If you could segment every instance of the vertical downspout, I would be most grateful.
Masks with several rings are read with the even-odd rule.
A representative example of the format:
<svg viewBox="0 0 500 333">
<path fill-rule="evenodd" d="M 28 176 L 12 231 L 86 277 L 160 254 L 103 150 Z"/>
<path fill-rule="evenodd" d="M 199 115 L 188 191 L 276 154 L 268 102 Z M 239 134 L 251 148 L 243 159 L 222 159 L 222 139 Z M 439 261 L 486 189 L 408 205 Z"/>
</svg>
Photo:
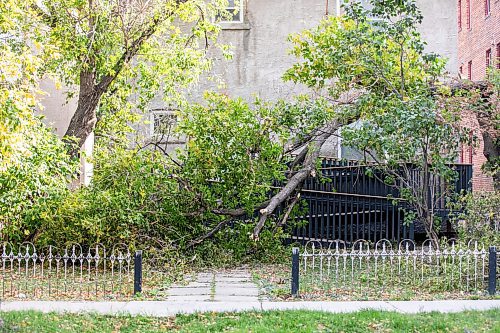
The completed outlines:
<svg viewBox="0 0 500 333">
<path fill-rule="evenodd" d="M 473 164 L 473 147 L 472 145 L 473 135 L 474 134 L 470 133 L 470 137 L 471 143 L 469 147 L 469 160 L 470 164 Z"/>
<path fill-rule="evenodd" d="M 326 0 L 326 6 L 325 15 L 328 16 L 329 14 L 329 0 Z"/>
</svg>

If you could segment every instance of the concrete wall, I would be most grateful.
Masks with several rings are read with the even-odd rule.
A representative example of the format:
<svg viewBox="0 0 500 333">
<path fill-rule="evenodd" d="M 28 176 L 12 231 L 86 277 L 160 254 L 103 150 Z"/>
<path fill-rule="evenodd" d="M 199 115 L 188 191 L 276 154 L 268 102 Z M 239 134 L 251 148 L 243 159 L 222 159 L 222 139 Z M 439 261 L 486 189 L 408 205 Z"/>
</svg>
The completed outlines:
<svg viewBox="0 0 500 333">
<path fill-rule="evenodd" d="M 77 100 L 74 98 L 68 101 L 63 89 L 56 89 L 55 83 L 51 79 L 46 79 L 41 82 L 40 87 L 47 94 L 41 97 L 41 103 L 44 107 L 41 112 L 45 117 L 45 123 L 50 126 L 52 126 L 57 134 L 62 137 L 66 131 L 77 106 Z"/>
<path fill-rule="evenodd" d="M 204 90 L 218 90 L 233 97 L 241 97 L 249 101 L 254 100 L 255 96 L 270 100 L 281 98 L 289 98 L 294 95 L 308 91 L 304 86 L 281 82 L 282 74 L 297 60 L 292 56 L 288 55 L 288 51 L 291 46 L 286 40 L 288 35 L 316 26 L 326 14 L 337 15 L 339 11 L 339 0 L 294 0 L 280 1 L 258 0 L 243 0 L 245 13 L 243 23 L 226 24 L 219 38 L 219 42 L 233 45 L 234 58 L 228 62 L 219 55 L 215 54 L 216 60 L 211 74 L 224 82 L 226 86 L 219 90 L 215 82 L 201 78 L 199 84 L 191 88 L 188 93 L 191 100 L 200 101 Z M 422 10 L 425 18 L 420 30 L 428 44 L 427 51 L 441 54 L 449 59 L 448 69 L 455 74 L 457 67 L 456 51 L 457 43 L 456 28 L 457 24 L 455 0 L 417 0 L 418 4 Z M 44 101 L 47 122 L 52 123 L 58 134 L 63 134 L 68 125 L 75 106 L 74 101 L 67 105 L 61 92 L 49 88 L 50 94 Z M 164 107 L 160 99 L 151 104 L 152 109 Z M 149 132 L 149 126 L 144 126 L 143 133 Z"/>
<path fill-rule="evenodd" d="M 288 54 L 291 44 L 287 42 L 287 35 L 316 26 L 326 16 L 327 10 L 331 16 L 337 13 L 337 1 L 315 0 L 269 1 L 263 0 L 246 0 L 245 21 L 241 26 L 236 25 L 231 29 L 223 30 L 219 38 L 221 43 L 233 45 L 234 59 L 229 61 L 221 60 L 215 63 L 213 74 L 224 81 L 227 85 L 221 91 L 231 96 L 239 96 L 251 101 L 256 96 L 267 99 L 287 98 L 295 94 L 307 91 L 304 87 L 290 83 L 284 83 L 281 79 L 282 75 L 297 60 Z M 454 76 L 457 72 L 457 21 L 455 0 L 418 0 L 417 2 L 423 13 L 424 19 L 420 29 L 424 39 L 427 43 L 427 52 L 432 52 L 440 54 L 448 59 L 448 69 Z M 198 100 L 204 90 L 216 88 L 216 84 L 208 82 L 202 80 L 198 86 L 192 89 L 191 95 L 194 100 Z"/>
<path fill-rule="evenodd" d="M 245 5 L 244 24 L 233 24 L 222 31 L 219 38 L 221 43 L 233 45 L 234 58 L 229 61 L 222 60 L 215 62 L 213 74 L 224 81 L 227 86 L 220 91 L 231 96 L 239 96 L 251 101 L 256 96 L 272 100 L 280 98 L 286 98 L 298 93 L 306 91 L 304 87 L 290 83 L 284 83 L 281 78 L 286 69 L 290 68 L 296 59 L 287 53 L 291 45 L 286 40 L 289 35 L 315 26 L 325 17 L 327 13 L 335 15 L 336 11 L 336 0 L 328 0 L 328 8 L 325 0 L 292 0 L 286 1 L 246 0 Z M 214 83 L 203 81 L 191 91 L 194 99 L 198 99 L 204 90 L 217 88 Z"/>
<path fill-rule="evenodd" d="M 436 53 L 448 59 L 447 69 L 451 75 L 456 76 L 458 72 L 457 47 L 458 42 L 457 37 L 457 19 L 456 0 L 416 0 L 417 4 L 421 10 L 424 18 L 422 23 L 419 29 L 422 35 L 423 39 L 427 42 L 426 51 Z"/>
</svg>

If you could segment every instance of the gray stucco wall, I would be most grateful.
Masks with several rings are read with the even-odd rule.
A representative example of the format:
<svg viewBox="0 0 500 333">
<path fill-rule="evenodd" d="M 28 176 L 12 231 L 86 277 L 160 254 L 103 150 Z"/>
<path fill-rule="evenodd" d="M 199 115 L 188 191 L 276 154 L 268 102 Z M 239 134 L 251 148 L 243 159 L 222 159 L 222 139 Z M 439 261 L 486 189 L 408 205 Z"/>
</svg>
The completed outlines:
<svg viewBox="0 0 500 333">
<path fill-rule="evenodd" d="M 223 30 L 220 35 L 219 41 L 233 46 L 234 58 L 228 61 L 224 60 L 215 61 L 213 74 L 219 77 L 226 83 L 226 87 L 220 91 L 231 96 L 237 96 L 252 101 L 255 95 L 265 99 L 289 98 L 295 94 L 306 91 L 304 87 L 290 83 L 284 83 L 281 79 L 282 75 L 297 60 L 292 56 L 288 55 L 288 51 L 291 46 L 287 41 L 287 36 L 315 26 L 325 17 L 327 0 L 296 0 L 286 1 L 246 0 L 245 24 L 238 30 Z M 457 24 L 455 0 L 418 0 L 417 3 L 425 16 L 420 29 L 424 39 L 427 43 L 427 51 L 438 53 L 448 59 L 448 70 L 454 74 L 457 67 Z M 216 88 L 216 84 L 201 80 L 199 84 L 191 90 L 191 95 L 194 100 L 198 100 L 203 91 Z M 328 5 L 328 11 L 331 16 L 336 14 L 336 1 L 329 0 Z"/>
<path fill-rule="evenodd" d="M 200 101 L 204 90 L 216 90 L 234 97 L 242 97 L 250 102 L 257 96 L 269 100 L 281 98 L 287 99 L 296 94 L 308 91 L 305 87 L 291 83 L 284 83 L 281 79 L 284 72 L 296 61 L 293 56 L 287 55 L 291 45 L 286 41 L 288 35 L 316 26 L 326 14 L 337 15 L 339 0 L 294 0 L 280 1 L 258 0 L 245 0 L 244 24 L 228 25 L 220 34 L 219 43 L 232 44 L 234 56 L 231 61 L 223 60 L 220 55 L 212 54 L 216 58 L 212 74 L 225 82 L 225 87 L 219 90 L 216 83 L 201 78 L 199 83 L 188 91 L 189 98 L 194 101 Z M 423 12 L 424 20 L 420 30 L 427 43 L 427 51 L 441 54 L 449 59 L 448 66 L 449 71 L 454 74 L 457 67 L 457 24 L 455 0 L 418 0 L 417 3 Z M 74 100 L 67 106 L 61 92 L 50 89 L 51 95 L 44 100 L 46 121 L 54 125 L 58 134 L 63 134 L 75 109 Z M 152 103 L 151 109 L 164 107 L 159 99 Z M 149 131 L 149 126 L 145 125 L 141 130 L 146 135 Z M 51 87 L 46 82 L 45 87 Z"/>
<path fill-rule="evenodd" d="M 417 3 L 422 11 L 424 19 L 419 29 L 424 39 L 427 43 L 426 51 L 436 53 L 444 57 L 448 60 L 447 67 L 448 72 L 453 76 L 457 75 L 458 61 L 458 35 L 457 28 L 458 24 L 456 0 L 417 0 Z"/>
<path fill-rule="evenodd" d="M 244 22 L 239 28 L 222 30 L 219 39 L 221 43 L 232 45 L 234 56 L 231 61 L 216 61 L 214 65 L 213 74 L 219 77 L 226 83 L 226 88 L 220 90 L 231 96 L 238 96 L 252 101 L 255 96 L 270 100 L 281 98 L 288 98 L 294 94 L 305 91 L 304 87 L 295 85 L 291 83 L 284 83 L 281 79 L 284 72 L 297 60 L 287 52 L 291 45 L 287 41 L 288 35 L 316 26 L 325 16 L 327 11 L 326 0 L 291 0 L 287 1 L 247 0 L 245 11 Z M 215 85 L 202 80 L 199 85 L 192 90 L 193 99 L 198 99 L 203 90 L 214 89 Z M 336 1 L 330 0 L 327 5 L 329 14 L 335 15 Z"/>
</svg>

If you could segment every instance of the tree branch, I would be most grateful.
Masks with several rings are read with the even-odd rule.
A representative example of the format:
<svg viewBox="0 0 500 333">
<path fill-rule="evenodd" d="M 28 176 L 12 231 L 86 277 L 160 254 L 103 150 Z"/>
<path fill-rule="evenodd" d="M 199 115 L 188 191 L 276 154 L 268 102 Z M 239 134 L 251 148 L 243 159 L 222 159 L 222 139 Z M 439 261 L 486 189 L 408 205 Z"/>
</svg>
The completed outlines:
<svg viewBox="0 0 500 333">
<path fill-rule="evenodd" d="M 255 240 L 259 240 L 259 235 L 269 215 L 273 213 L 277 207 L 287 199 L 309 176 L 314 175 L 316 165 L 315 164 L 320 154 L 321 147 L 322 147 L 333 131 L 337 130 L 341 125 L 338 121 L 333 121 L 324 127 L 322 134 L 317 137 L 315 141 L 311 142 L 307 156 L 304 161 L 303 168 L 300 170 L 290 178 L 285 186 L 276 194 L 272 197 L 268 205 L 264 208 L 260 210 L 260 218 L 252 233 L 251 238 Z"/>
</svg>

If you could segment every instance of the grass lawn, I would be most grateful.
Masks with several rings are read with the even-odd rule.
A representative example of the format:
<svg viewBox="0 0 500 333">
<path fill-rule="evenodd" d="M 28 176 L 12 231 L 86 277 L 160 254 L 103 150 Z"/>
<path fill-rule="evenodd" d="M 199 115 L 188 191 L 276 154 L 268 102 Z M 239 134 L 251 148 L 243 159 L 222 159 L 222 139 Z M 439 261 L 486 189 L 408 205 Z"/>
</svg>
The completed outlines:
<svg viewBox="0 0 500 333">
<path fill-rule="evenodd" d="M 453 314 L 430 313 L 413 315 L 407 315 L 390 312 L 365 311 L 356 313 L 344 314 L 332 314 L 320 312 L 302 311 L 284 311 L 229 313 L 209 313 L 163 318 L 120 316 L 105 316 L 90 314 L 45 314 L 38 312 L 16 312 L 0 313 L 3 322 L 0 332 L 347 332 L 490 332 L 500 332 L 500 309 L 480 312 L 471 311 Z"/>
</svg>

